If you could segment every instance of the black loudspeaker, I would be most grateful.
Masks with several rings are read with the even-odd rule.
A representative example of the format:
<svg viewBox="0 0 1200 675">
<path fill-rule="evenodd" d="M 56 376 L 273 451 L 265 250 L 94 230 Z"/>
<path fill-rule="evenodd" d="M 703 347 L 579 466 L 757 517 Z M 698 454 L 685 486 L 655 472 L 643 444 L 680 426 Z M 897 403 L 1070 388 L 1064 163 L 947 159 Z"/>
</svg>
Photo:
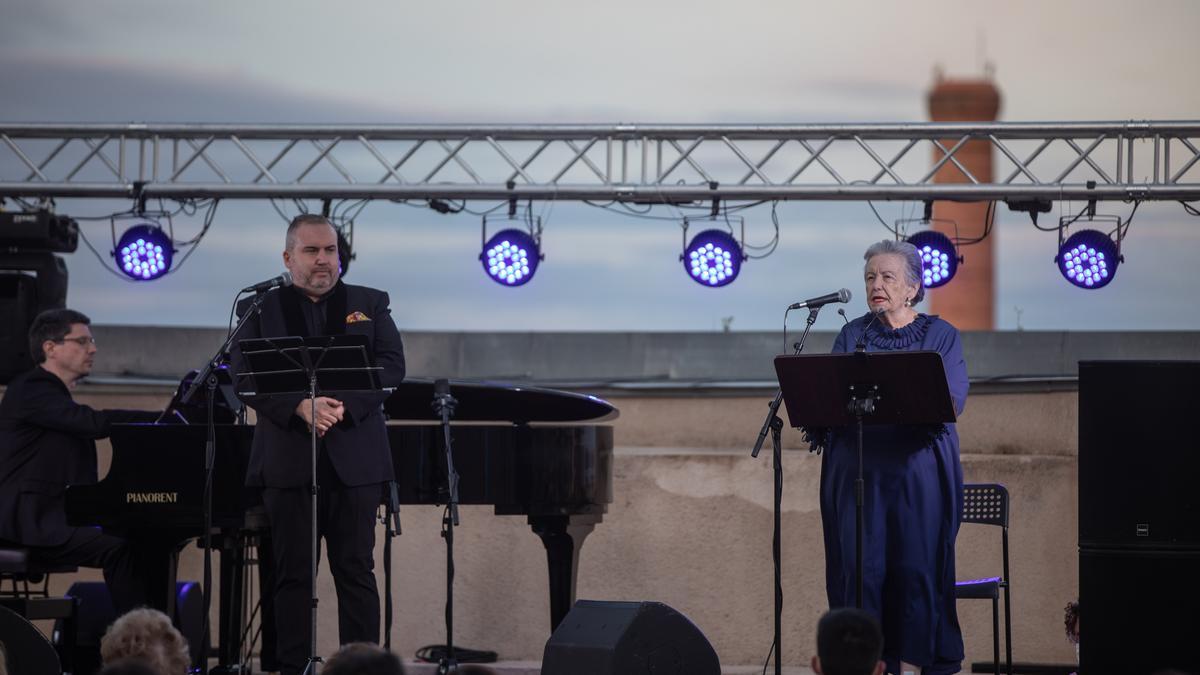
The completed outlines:
<svg viewBox="0 0 1200 675">
<path fill-rule="evenodd" d="M 59 675 L 62 671 L 58 655 L 51 643 L 45 639 L 41 632 L 22 616 L 5 607 L 0 607 L 0 642 L 3 642 L 6 671 L 15 675 Z"/>
<path fill-rule="evenodd" d="M 1099 550 L 1080 552 L 1080 673 L 1084 675 L 1150 675 L 1163 671 L 1200 673 L 1200 651 L 1195 647 L 1200 628 L 1197 610 L 1200 605 L 1200 584 L 1196 584 L 1196 571 L 1200 569 L 1200 551 L 1150 551 Z"/>
<path fill-rule="evenodd" d="M 1200 587 L 1194 574 L 1200 567 L 1200 462 L 1193 420 L 1200 409 L 1200 361 L 1092 361 L 1079 363 L 1079 426 L 1080 672 L 1089 675 L 1148 675 L 1168 668 L 1200 673 L 1200 651 L 1194 647 L 1200 631 Z"/>
<path fill-rule="evenodd" d="M 1200 546 L 1200 457 L 1194 423 L 1200 408 L 1200 361 L 1083 361 L 1079 367 L 1079 544 L 1093 546 Z"/>
<path fill-rule="evenodd" d="M 711 645 L 698 628 L 684 616 L 667 605 L 654 602 L 614 602 L 581 600 L 577 602 L 553 633 L 545 647 L 541 675 L 720 675 L 719 660 Z"/>
<path fill-rule="evenodd" d="M 102 582 L 75 582 L 64 595 L 78 599 L 76 650 L 73 657 L 76 673 L 89 675 L 100 668 L 100 642 L 108 628 L 117 618 L 107 586 Z M 196 582 L 177 582 L 175 615 L 171 619 L 189 644 L 189 653 L 194 667 L 199 666 L 201 662 L 203 626 L 203 603 L 201 585 Z M 56 643 L 63 628 L 62 621 L 56 621 L 54 627 Z"/>
<path fill-rule="evenodd" d="M 33 361 L 29 352 L 28 332 L 33 320 L 43 310 L 64 307 L 67 293 L 68 275 L 64 260 L 48 252 L 18 252 L 14 253 L 0 253 L 0 316 L 5 317 L 0 323 L 0 384 L 6 384 L 15 376 L 32 368 Z"/>
</svg>

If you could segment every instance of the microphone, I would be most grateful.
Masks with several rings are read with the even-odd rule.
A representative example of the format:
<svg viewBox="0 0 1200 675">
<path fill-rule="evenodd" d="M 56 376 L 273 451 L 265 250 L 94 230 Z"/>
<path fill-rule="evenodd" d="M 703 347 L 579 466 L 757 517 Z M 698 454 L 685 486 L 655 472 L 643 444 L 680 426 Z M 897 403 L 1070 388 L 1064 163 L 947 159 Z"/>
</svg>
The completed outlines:
<svg viewBox="0 0 1200 675">
<path fill-rule="evenodd" d="M 855 349 L 855 353 L 861 353 L 865 352 L 865 344 L 867 331 L 871 326 L 885 311 L 882 307 L 872 308 L 873 316 L 869 322 L 865 325 L 861 334 L 856 342 Z"/>
<path fill-rule="evenodd" d="M 851 292 L 847 289 L 843 288 L 836 292 L 792 304 L 787 308 L 790 310 L 805 308 L 815 309 L 831 303 L 846 303 L 850 301 L 851 297 Z"/>
<path fill-rule="evenodd" d="M 293 284 L 291 272 L 285 271 L 280 275 L 247 287 L 241 290 L 241 293 L 261 293 L 279 287 L 287 287 Z"/>
</svg>

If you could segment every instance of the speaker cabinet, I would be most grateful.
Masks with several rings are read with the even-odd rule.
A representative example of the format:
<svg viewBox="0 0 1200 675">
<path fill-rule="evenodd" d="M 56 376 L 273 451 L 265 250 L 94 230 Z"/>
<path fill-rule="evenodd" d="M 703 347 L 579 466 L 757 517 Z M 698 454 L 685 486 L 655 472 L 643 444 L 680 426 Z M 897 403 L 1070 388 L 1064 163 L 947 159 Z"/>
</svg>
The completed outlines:
<svg viewBox="0 0 1200 675">
<path fill-rule="evenodd" d="M 1200 454 L 1194 422 L 1200 408 L 1200 361 L 1083 361 L 1079 367 L 1079 540 L 1081 545 L 1158 547 L 1200 546 Z"/>
<path fill-rule="evenodd" d="M 1200 361 L 1084 361 L 1079 365 L 1079 428 L 1080 672 L 1085 675 L 1147 675 L 1168 669 L 1200 673 L 1200 652 L 1194 644 L 1200 633 L 1200 585 L 1195 582 L 1200 565 L 1200 455 L 1193 422 L 1200 407 Z"/>
<path fill-rule="evenodd" d="M 100 666 L 100 641 L 110 625 L 118 618 L 107 586 L 102 582 L 74 582 L 64 595 L 78 599 L 74 660 L 76 672 L 85 675 L 96 672 Z M 203 599 L 200 584 L 196 582 L 177 582 L 176 607 L 172 622 L 180 631 L 188 643 L 193 667 L 201 664 L 203 628 Z M 56 621 L 54 627 L 56 643 L 61 643 L 61 631 L 65 629 L 62 621 Z"/>
<path fill-rule="evenodd" d="M 1187 673 L 1200 673 L 1200 651 L 1195 647 L 1200 628 L 1196 610 L 1200 605 L 1200 584 L 1196 584 L 1196 571 L 1200 569 L 1200 551 L 1173 552 L 1163 551 L 1082 551 L 1080 555 L 1080 674 L 1085 675 L 1149 675 L 1170 669 Z"/>
<path fill-rule="evenodd" d="M 7 384 L 15 376 L 33 367 L 34 363 L 28 344 L 28 332 L 35 317 L 43 310 L 64 307 L 67 295 L 68 273 L 63 259 L 48 252 L 0 252 L 0 317 L 4 317 L 0 324 L 0 384 Z"/>
<path fill-rule="evenodd" d="M 719 660 L 711 645 L 698 628 L 682 614 L 668 606 L 657 602 L 614 602 L 581 600 L 576 603 L 554 632 L 545 647 L 541 674 L 547 675 L 720 675 Z"/>
</svg>

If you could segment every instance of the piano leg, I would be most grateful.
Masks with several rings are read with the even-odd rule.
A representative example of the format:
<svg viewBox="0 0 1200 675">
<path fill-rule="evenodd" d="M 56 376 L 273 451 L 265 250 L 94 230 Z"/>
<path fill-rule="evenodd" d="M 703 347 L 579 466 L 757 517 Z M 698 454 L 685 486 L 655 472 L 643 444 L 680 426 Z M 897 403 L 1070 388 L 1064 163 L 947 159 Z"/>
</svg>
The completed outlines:
<svg viewBox="0 0 1200 675">
<path fill-rule="evenodd" d="M 579 554 L 585 538 L 602 519 L 602 515 L 579 514 L 567 516 L 529 516 L 528 521 L 534 533 L 540 537 L 547 551 L 551 613 L 551 632 L 557 627 L 569 611 L 575 600 L 575 594 Z"/>
<path fill-rule="evenodd" d="M 269 529 L 262 529 L 257 533 L 255 551 L 258 570 L 259 588 L 258 598 L 261 634 L 260 648 L 260 665 L 264 672 L 275 672 L 281 670 L 276 655 L 277 641 L 274 604 L 276 576 L 272 541 Z"/>
<path fill-rule="evenodd" d="M 239 536 L 223 537 L 220 553 L 219 587 L 220 591 L 219 609 L 218 654 L 219 672 L 234 672 L 229 669 L 239 664 L 244 620 L 242 608 L 245 555 L 244 539 Z"/>
</svg>

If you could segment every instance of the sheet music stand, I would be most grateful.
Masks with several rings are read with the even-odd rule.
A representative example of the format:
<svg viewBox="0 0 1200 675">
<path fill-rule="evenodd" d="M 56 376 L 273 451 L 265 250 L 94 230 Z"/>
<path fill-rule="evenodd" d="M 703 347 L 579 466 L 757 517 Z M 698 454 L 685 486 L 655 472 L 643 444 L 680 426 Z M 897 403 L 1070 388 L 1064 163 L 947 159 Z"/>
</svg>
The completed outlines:
<svg viewBox="0 0 1200 675">
<path fill-rule="evenodd" d="M 956 415 L 949 391 L 941 355 L 933 351 L 898 351 L 888 352 L 777 356 L 775 365 L 791 427 L 844 427 L 854 423 L 857 433 L 858 469 L 856 483 L 856 607 L 863 607 L 863 509 L 864 505 L 863 456 L 863 424 L 929 425 L 955 422 Z"/>
<path fill-rule="evenodd" d="M 339 336 L 259 338 L 239 341 L 239 348 L 250 370 L 236 374 L 239 382 L 249 384 L 238 393 L 246 397 L 269 395 L 303 395 L 311 401 L 313 419 L 316 413 L 315 397 L 354 393 L 377 392 L 381 390 L 380 367 L 375 366 L 366 336 L 356 335 Z M 318 531 L 317 432 L 315 424 L 310 427 L 311 459 L 311 556 L 310 583 L 311 597 L 310 654 L 304 673 L 315 675 L 321 658 L 317 655 L 317 598 L 316 586 L 318 547 Z"/>
</svg>

